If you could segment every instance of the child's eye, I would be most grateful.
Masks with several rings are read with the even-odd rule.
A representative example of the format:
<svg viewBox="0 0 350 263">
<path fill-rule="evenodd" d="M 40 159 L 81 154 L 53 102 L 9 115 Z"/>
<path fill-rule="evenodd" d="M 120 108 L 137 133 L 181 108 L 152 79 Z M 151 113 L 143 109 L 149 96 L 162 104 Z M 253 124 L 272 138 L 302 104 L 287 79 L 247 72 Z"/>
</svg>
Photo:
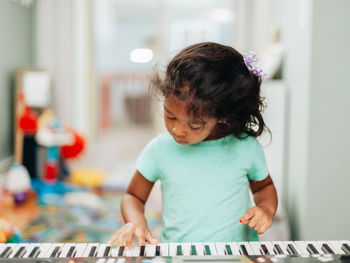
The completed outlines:
<svg viewBox="0 0 350 263">
<path fill-rule="evenodd" d="M 193 130 L 197 130 L 201 128 L 203 126 L 199 125 L 189 125 L 189 127 Z"/>
<path fill-rule="evenodd" d="M 175 120 L 177 118 L 170 116 L 166 116 L 167 118 L 171 120 Z"/>
</svg>

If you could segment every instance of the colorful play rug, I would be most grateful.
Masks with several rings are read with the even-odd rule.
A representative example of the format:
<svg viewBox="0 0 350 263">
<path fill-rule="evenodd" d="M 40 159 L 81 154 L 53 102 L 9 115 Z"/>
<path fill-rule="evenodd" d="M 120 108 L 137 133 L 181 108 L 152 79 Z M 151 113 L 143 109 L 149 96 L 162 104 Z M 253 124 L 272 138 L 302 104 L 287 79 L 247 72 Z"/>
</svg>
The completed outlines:
<svg viewBox="0 0 350 263">
<path fill-rule="evenodd" d="M 109 240 L 113 233 L 117 230 L 124 224 L 121 216 L 120 207 L 120 203 L 123 191 L 115 189 L 103 189 L 97 193 L 90 191 L 77 191 L 65 193 L 60 200 L 39 205 L 39 215 L 22 230 L 22 236 L 23 242 L 74 242 L 103 243 Z M 161 227 L 161 215 L 159 210 L 153 210 L 149 207 L 146 216 L 148 219 L 149 225 L 154 236 L 158 239 Z"/>
</svg>

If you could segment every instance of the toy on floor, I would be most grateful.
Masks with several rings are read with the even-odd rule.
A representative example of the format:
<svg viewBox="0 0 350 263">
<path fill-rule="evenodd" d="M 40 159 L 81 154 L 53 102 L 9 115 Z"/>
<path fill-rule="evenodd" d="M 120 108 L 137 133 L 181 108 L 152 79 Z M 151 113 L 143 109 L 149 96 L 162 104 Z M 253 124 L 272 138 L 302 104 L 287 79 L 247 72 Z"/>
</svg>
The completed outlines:
<svg viewBox="0 0 350 263">
<path fill-rule="evenodd" d="M 36 134 L 36 140 L 38 144 L 47 148 L 47 155 L 44 168 L 43 179 L 46 183 L 56 183 L 58 179 L 59 161 L 61 156 L 64 159 L 71 159 L 75 158 L 82 153 L 85 147 L 85 139 L 75 131 L 66 125 L 61 121 L 55 118 L 51 111 L 46 111 L 40 116 L 39 121 L 39 128 Z"/>
<path fill-rule="evenodd" d="M 22 165 L 23 155 L 23 140 L 25 132 L 30 130 L 32 132 L 36 127 L 36 123 L 35 114 L 31 112 L 30 108 L 26 107 L 25 101 L 25 97 L 23 92 L 19 92 L 16 96 L 15 114 L 14 149 L 14 161 L 6 175 L 5 188 L 13 195 L 13 199 L 16 204 L 25 202 L 27 198 L 27 193 L 30 189 L 30 177 L 28 171 L 25 166 Z"/>
<path fill-rule="evenodd" d="M 11 224 L 5 220 L 0 218 L 0 243 L 16 243 L 20 242 L 21 238 L 21 236 L 19 230 Z"/>
<path fill-rule="evenodd" d="M 15 203 L 17 204 L 22 203 L 27 200 L 28 192 L 30 191 L 31 187 L 30 177 L 26 168 L 22 165 L 18 163 L 13 163 L 6 176 L 5 187 L 12 195 Z"/>
<path fill-rule="evenodd" d="M 51 116 L 51 120 L 48 116 L 45 120 L 40 119 L 40 125 L 35 137 L 38 144 L 47 148 L 46 160 L 45 161 L 43 175 L 43 179 L 46 183 L 55 184 L 58 180 L 59 163 L 60 153 L 60 147 L 65 145 L 69 145 L 74 143 L 74 139 L 73 132 L 67 127 L 63 123 L 63 122 Z"/>
<path fill-rule="evenodd" d="M 106 175 L 104 171 L 99 169 L 93 168 L 74 168 L 76 169 L 72 169 L 70 176 L 70 181 L 71 183 L 83 186 L 97 188 L 102 186 L 104 182 Z"/>
</svg>

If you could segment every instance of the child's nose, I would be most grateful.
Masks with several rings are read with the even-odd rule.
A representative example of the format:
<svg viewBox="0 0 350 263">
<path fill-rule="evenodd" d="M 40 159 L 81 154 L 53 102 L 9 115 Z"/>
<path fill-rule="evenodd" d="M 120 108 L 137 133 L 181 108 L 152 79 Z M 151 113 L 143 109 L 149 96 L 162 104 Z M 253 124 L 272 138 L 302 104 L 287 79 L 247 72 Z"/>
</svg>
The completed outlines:
<svg viewBox="0 0 350 263">
<path fill-rule="evenodd" d="M 186 135 L 186 127 L 185 129 L 184 125 L 178 124 L 174 126 L 172 130 L 175 136 L 182 136 Z"/>
</svg>

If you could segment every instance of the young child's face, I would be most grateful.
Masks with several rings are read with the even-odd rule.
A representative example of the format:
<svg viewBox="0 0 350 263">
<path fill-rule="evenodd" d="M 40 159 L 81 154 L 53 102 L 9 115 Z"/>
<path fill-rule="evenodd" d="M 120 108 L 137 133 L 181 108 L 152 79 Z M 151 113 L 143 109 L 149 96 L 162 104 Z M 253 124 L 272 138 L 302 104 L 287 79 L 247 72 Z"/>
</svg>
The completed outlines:
<svg viewBox="0 0 350 263">
<path fill-rule="evenodd" d="M 184 145 L 189 145 L 198 143 L 204 140 L 215 139 L 214 128 L 217 123 L 217 119 L 212 118 L 208 118 L 200 119 L 188 115 L 186 111 L 186 107 L 185 103 L 173 97 L 167 97 L 164 101 L 164 117 L 165 125 L 168 131 L 177 143 Z"/>
</svg>

